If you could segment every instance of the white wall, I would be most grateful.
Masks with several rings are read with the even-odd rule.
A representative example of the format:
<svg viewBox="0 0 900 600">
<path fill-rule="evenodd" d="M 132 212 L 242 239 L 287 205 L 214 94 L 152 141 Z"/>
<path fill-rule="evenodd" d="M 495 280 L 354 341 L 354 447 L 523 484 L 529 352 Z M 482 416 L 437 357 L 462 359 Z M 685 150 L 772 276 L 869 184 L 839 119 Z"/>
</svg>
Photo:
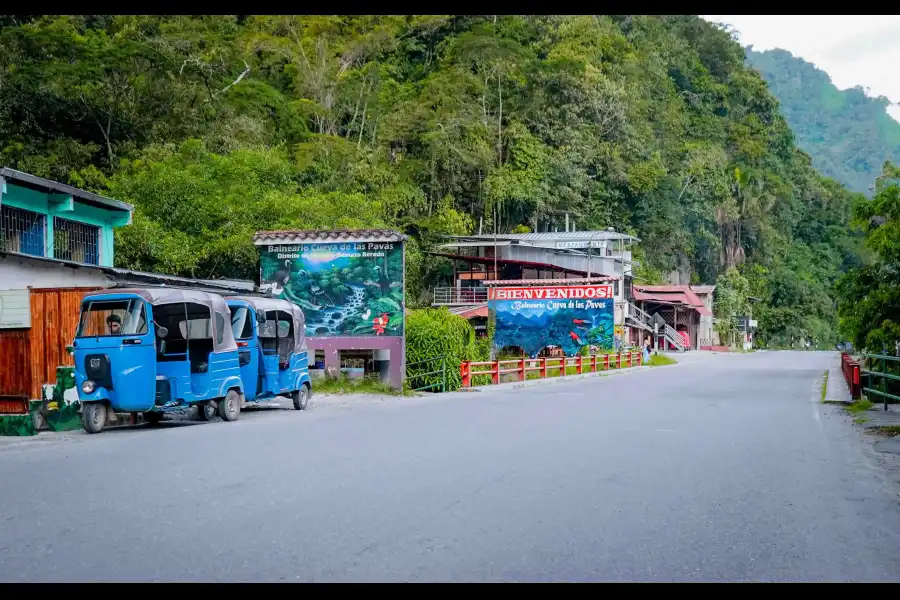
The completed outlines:
<svg viewBox="0 0 900 600">
<path fill-rule="evenodd" d="M 11 328 L 31 328 L 31 321 L 29 294 L 28 290 L 0 290 L 0 329 Z"/>
<path fill-rule="evenodd" d="M 99 269 L 81 268 L 75 269 L 54 263 L 45 263 L 41 261 L 25 259 L 5 255 L 0 257 L 0 290 L 25 289 L 29 287 L 38 288 L 95 287 L 108 287 L 112 285 L 110 279 Z"/>
</svg>

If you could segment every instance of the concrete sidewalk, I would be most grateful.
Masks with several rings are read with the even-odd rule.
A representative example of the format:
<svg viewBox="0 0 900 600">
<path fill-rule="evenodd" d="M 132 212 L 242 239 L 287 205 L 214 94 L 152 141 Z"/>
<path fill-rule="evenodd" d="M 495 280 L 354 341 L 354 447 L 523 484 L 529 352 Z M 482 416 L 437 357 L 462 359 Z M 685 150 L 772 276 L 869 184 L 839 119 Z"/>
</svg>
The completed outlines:
<svg viewBox="0 0 900 600">
<path fill-rule="evenodd" d="M 831 402 L 837 402 L 850 403 L 852 400 L 850 392 L 843 375 L 838 357 L 836 364 L 829 366 L 828 373 L 828 380 L 826 388 L 825 400 Z"/>
</svg>

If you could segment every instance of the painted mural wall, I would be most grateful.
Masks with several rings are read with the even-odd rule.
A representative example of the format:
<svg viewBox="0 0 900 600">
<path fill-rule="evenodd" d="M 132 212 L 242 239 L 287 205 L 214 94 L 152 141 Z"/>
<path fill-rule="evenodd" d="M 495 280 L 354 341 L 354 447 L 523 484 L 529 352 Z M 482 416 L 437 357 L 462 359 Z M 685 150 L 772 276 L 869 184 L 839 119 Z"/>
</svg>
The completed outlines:
<svg viewBox="0 0 900 600">
<path fill-rule="evenodd" d="M 521 347 L 529 357 L 534 357 L 547 346 L 557 346 L 570 356 L 577 354 L 584 346 L 594 346 L 600 349 L 611 350 L 614 346 L 614 288 L 610 285 L 535 287 L 527 288 L 490 288 L 488 307 L 495 326 L 493 344 L 495 353 L 506 347 Z"/>
<path fill-rule="evenodd" d="M 306 336 L 311 337 L 350 336 L 402 336 L 404 324 L 403 303 L 404 288 L 403 273 L 403 245 L 399 242 L 345 242 L 341 243 L 314 243 L 261 246 L 261 290 L 270 296 L 294 302 L 303 309 L 306 319 Z"/>
</svg>

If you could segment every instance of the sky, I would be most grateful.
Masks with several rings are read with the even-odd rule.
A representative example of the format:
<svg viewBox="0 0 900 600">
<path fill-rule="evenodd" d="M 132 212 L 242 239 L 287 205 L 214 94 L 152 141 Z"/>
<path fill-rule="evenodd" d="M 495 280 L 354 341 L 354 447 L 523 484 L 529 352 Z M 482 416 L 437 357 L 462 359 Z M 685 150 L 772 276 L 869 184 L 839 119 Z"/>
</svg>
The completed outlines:
<svg viewBox="0 0 900 600">
<path fill-rule="evenodd" d="M 768 16 L 756 15 L 703 16 L 705 20 L 728 24 L 737 31 L 740 43 L 745 46 L 752 45 L 757 52 L 780 47 L 824 70 L 839 89 L 847 89 L 858 85 L 868 89 L 870 95 L 887 97 L 893 104 L 888 109 L 889 114 L 900 122 L 900 78 L 894 76 L 896 67 L 900 62 L 900 16 L 875 15 L 871 16 L 826 15 L 818 16 Z"/>
</svg>

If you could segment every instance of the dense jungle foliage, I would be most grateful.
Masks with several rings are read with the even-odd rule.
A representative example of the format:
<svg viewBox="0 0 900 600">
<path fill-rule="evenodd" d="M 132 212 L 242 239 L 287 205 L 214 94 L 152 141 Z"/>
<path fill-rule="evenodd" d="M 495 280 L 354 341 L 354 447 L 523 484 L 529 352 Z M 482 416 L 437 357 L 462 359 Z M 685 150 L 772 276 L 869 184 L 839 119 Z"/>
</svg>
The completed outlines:
<svg viewBox="0 0 900 600">
<path fill-rule="evenodd" d="M 864 244 L 871 257 L 863 266 L 850 270 L 839 281 L 837 287 L 839 302 L 840 330 L 857 349 L 866 349 L 873 353 L 886 353 L 900 356 L 900 168 L 885 162 L 876 183 L 874 199 L 861 199 L 853 206 L 853 224 L 864 232 Z"/>
<path fill-rule="evenodd" d="M 814 167 L 823 175 L 833 178 L 851 190 L 871 196 L 875 181 L 885 161 L 900 162 L 900 124 L 885 112 L 890 100 L 883 97 L 871 97 L 860 87 L 840 91 L 832 82 L 827 73 L 781 49 L 757 52 L 749 48 L 747 52 L 747 62 L 758 70 L 781 105 L 782 114 L 796 136 L 797 145 L 811 155 Z"/>
<path fill-rule="evenodd" d="M 411 234 L 407 288 L 412 304 L 449 273 L 445 262 L 424 253 L 444 233 L 535 229 L 560 209 L 578 213 L 578 229 L 614 227 L 641 237 L 638 274 L 643 282 L 718 283 L 720 329 L 727 334 L 731 316 L 747 312 L 752 297 L 761 341 L 778 346 L 809 339 L 826 348 L 837 339 L 833 284 L 845 269 L 858 265 L 857 240 L 847 229 L 853 195 L 816 172 L 808 155 L 800 151 L 765 81 L 745 63 L 745 52 L 727 31 L 693 16 L 68 16 L 0 16 L 0 163 L 135 203 L 134 224 L 117 232 L 117 265 L 202 277 L 258 278 L 258 260 L 249 236 L 258 229 L 390 226 Z"/>
</svg>

